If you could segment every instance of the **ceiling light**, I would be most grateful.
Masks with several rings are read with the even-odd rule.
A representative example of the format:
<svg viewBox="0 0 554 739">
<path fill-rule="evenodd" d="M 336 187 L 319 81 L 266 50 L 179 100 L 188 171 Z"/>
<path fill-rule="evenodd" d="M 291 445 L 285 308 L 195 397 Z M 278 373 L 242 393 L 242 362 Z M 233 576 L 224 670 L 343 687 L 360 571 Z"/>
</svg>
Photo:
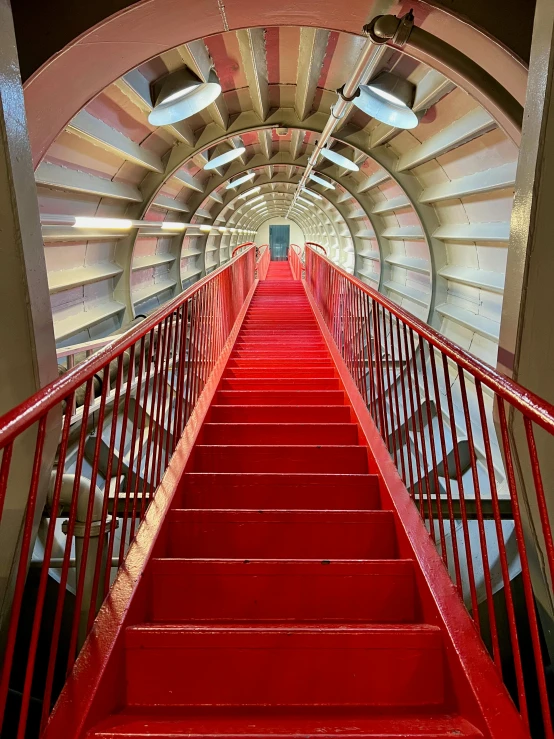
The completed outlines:
<svg viewBox="0 0 554 739">
<path fill-rule="evenodd" d="M 299 196 L 298 195 L 297 200 L 301 201 L 310 205 L 313 205 L 313 203 L 305 198 L 301 197 L 303 196 Z"/>
<path fill-rule="evenodd" d="M 212 159 L 205 164 L 203 168 L 205 170 L 212 170 L 225 165 L 238 158 L 243 155 L 247 149 L 243 146 L 233 149 L 232 149 Z"/>
<path fill-rule="evenodd" d="M 198 229 L 203 232 L 208 233 L 212 230 L 212 227 L 207 225 L 200 225 L 199 224 Z"/>
<path fill-rule="evenodd" d="M 213 69 L 211 71 L 207 82 L 203 82 L 195 73 L 186 67 L 169 74 L 153 86 L 153 97 L 155 101 L 155 105 L 148 117 L 149 123 L 156 126 L 169 125 L 193 116 L 215 101 L 221 93 L 221 87 Z"/>
<path fill-rule="evenodd" d="M 242 176 L 237 179 L 233 181 L 228 182 L 226 189 L 231 189 L 236 187 L 248 181 L 256 176 L 256 172 L 252 172 Z"/>
<path fill-rule="evenodd" d="M 74 224 L 73 224 L 75 228 L 111 229 L 122 230 L 129 230 L 133 225 L 133 220 L 128 219 L 93 217 L 84 217 L 76 216 Z"/>
<path fill-rule="evenodd" d="M 353 161 L 342 155 L 330 149 L 323 148 L 320 153 L 326 159 L 339 166 L 349 170 L 350 171 L 359 171 L 359 167 Z"/>
<path fill-rule="evenodd" d="M 162 221 L 161 226 L 162 230 L 179 231 L 185 230 L 189 224 L 180 222 Z"/>
<path fill-rule="evenodd" d="M 310 172 L 310 179 L 311 179 L 317 183 L 328 189 L 334 189 L 334 184 L 318 176 L 312 172 L 311 174 Z"/>
<path fill-rule="evenodd" d="M 317 200 L 322 200 L 323 198 L 322 196 L 317 193 L 307 189 L 308 188 L 302 188 L 302 192 Z"/>
<path fill-rule="evenodd" d="M 366 85 L 359 85 L 359 93 L 353 100 L 354 105 L 371 117 L 395 128 L 410 129 L 418 126 L 418 119 L 412 108 L 415 92 L 415 86 L 410 82 L 389 72 L 382 72 Z"/>
</svg>

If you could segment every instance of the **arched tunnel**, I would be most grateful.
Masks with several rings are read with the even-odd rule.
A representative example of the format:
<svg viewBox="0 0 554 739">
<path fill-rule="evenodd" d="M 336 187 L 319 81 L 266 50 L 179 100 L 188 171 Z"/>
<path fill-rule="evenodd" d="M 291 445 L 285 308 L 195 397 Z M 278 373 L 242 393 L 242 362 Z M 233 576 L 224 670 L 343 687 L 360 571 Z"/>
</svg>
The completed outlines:
<svg viewBox="0 0 554 739">
<path fill-rule="evenodd" d="M 106 0 L 78 9 L 73 2 L 0 1 L 5 25 L 5 84 L 0 75 L 6 158 L 6 200 L 19 224 L 13 237 L 25 288 L 18 291 L 14 264 L 5 266 L 6 304 L 17 291 L 21 302 L 0 337 L 14 348 L 0 405 L 0 536 L 7 536 L 0 560 L 0 652 L 8 655 L 0 686 L 0 719 L 7 737 L 239 736 L 498 737 L 552 739 L 553 547 L 551 530 L 554 420 L 548 279 L 550 259 L 544 216 L 549 173 L 550 13 L 547 0 L 516 2 L 354 0 L 347 6 L 313 0 L 276 6 L 266 0 Z M 313 563 L 343 567 L 349 586 L 305 591 L 243 591 L 242 573 L 231 571 L 235 591 L 213 567 L 252 564 L 256 588 L 284 556 L 284 540 L 307 583 Z M 376 560 L 405 565 L 405 596 L 352 578 Z M 309 515 L 342 516 L 344 555 L 311 555 L 319 532 Z M 348 525 L 371 520 L 372 506 L 381 514 L 363 535 L 372 557 L 345 533 Z M 241 538 L 257 514 L 268 517 L 249 554 Z M 334 640 L 349 658 L 312 655 L 320 637 Z M 286 630 L 306 656 L 287 661 Z M 234 507 L 224 495 L 226 487 L 249 502 Z M 300 544 L 291 521 L 312 527 Z M 186 597 L 204 604 L 211 616 L 199 616 Z M 216 645 L 198 657 L 208 630 Z M 21 352 L 16 339 L 23 325 L 28 336 Z M 231 535 L 218 515 L 238 525 Z M 351 617 L 335 615 L 340 601 Z M 306 664 L 305 684 L 295 679 Z"/>
</svg>

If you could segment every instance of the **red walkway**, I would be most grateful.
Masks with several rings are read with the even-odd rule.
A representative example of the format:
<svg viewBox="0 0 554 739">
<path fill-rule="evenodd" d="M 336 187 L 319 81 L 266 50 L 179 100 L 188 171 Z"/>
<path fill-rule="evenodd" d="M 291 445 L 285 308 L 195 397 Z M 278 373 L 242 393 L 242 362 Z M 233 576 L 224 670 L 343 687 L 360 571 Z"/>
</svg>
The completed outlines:
<svg viewBox="0 0 554 739">
<path fill-rule="evenodd" d="M 336 371 L 300 282 L 292 281 L 288 263 L 271 263 L 267 280 L 259 284 L 195 450 L 192 465 L 187 474 L 147 577 L 151 620 L 127 629 L 125 655 L 126 709 L 102 722 L 89 736 L 107 737 L 314 737 L 482 737 L 474 727 L 454 713 L 441 629 L 421 622 L 414 561 L 398 558 L 394 512 L 381 510 L 378 479 L 368 472 L 368 455 Z"/>
</svg>

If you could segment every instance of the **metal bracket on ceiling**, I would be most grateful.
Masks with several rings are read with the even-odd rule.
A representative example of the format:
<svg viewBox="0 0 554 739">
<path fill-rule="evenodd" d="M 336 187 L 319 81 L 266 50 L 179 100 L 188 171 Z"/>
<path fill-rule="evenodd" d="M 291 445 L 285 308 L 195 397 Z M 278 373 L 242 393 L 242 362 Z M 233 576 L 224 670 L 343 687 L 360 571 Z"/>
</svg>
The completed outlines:
<svg viewBox="0 0 554 739">
<path fill-rule="evenodd" d="M 383 15 L 377 16 L 369 23 L 363 26 L 363 33 L 375 44 L 381 45 L 390 43 L 398 47 L 403 47 L 407 43 L 414 25 L 414 15 L 412 10 L 400 18 L 392 15 Z"/>
</svg>

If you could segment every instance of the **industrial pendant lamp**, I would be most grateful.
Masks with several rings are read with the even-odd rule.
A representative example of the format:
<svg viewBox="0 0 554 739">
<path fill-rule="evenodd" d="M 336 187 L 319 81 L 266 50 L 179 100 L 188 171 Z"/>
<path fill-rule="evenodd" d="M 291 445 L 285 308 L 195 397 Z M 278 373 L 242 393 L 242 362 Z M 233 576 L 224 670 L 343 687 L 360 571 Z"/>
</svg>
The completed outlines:
<svg viewBox="0 0 554 739">
<path fill-rule="evenodd" d="M 367 84 L 359 86 L 357 95 L 352 100 L 353 104 L 369 116 L 395 128 L 408 129 L 415 128 L 418 124 L 418 118 L 412 109 L 415 92 L 415 87 L 412 83 L 389 72 L 382 72 Z"/>
<path fill-rule="evenodd" d="M 232 189 L 248 181 L 256 176 L 256 172 L 252 172 L 244 175 L 233 181 L 228 182 L 225 189 Z"/>
<path fill-rule="evenodd" d="M 246 150 L 244 146 L 239 147 L 228 151 L 210 160 L 204 165 L 203 169 L 209 171 L 225 165 L 238 158 L 244 154 Z"/>
<path fill-rule="evenodd" d="M 328 160 L 334 164 L 350 171 L 359 171 L 359 167 L 353 161 L 342 155 L 330 149 L 324 148 L 321 151 L 321 155 Z"/>
<path fill-rule="evenodd" d="M 169 74 L 153 85 L 153 98 L 156 104 L 148 117 L 149 123 L 156 126 L 169 125 L 193 116 L 215 101 L 221 93 L 221 87 L 213 69 L 211 71 L 207 82 L 203 82 L 195 73 L 186 67 Z"/>
<path fill-rule="evenodd" d="M 309 178 L 313 180 L 315 182 L 328 189 L 334 189 L 334 184 L 320 177 L 312 172 L 311 174 L 310 172 Z"/>
</svg>

